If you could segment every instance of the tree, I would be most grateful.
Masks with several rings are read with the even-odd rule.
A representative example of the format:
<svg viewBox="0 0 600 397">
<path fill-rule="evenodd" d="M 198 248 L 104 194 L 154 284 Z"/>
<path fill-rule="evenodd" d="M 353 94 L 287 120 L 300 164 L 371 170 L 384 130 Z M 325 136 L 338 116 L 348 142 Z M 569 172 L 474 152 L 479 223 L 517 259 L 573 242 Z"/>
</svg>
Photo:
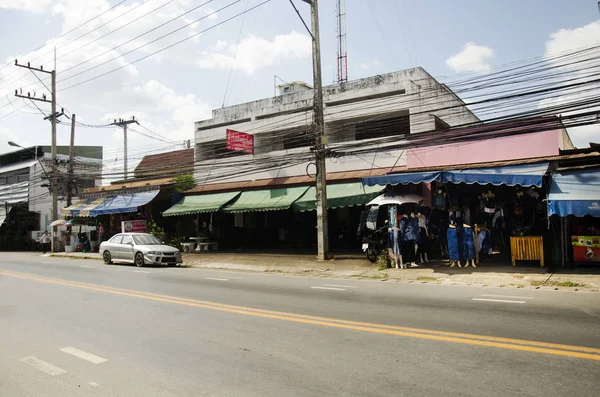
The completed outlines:
<svg viewBox="0 0 600 397">
<path fill-rule="evenodd" d="M 182 193 L 193 188 L 196 184 L 194 179 L 193 174 L 190 173 L 186 174 L 182 174 L 177 176 L 173 178 L 174 182 L 174 191 L 178 193 Z"/>
</svg>

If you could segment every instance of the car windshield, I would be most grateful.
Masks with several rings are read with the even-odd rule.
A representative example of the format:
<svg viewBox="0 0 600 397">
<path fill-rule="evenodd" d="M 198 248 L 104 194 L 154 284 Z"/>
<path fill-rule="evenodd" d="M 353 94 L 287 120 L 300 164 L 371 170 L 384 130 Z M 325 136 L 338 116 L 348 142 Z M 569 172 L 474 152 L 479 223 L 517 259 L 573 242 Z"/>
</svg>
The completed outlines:
<svg viewBox="0 0 600 397">
<path fill-rule="evenodd" d="M 133 237 L 136 244 L 137 245 L 162 245 L 162 243 L 157 237 L 150 235 L 134 235 Z"/>
</svg>

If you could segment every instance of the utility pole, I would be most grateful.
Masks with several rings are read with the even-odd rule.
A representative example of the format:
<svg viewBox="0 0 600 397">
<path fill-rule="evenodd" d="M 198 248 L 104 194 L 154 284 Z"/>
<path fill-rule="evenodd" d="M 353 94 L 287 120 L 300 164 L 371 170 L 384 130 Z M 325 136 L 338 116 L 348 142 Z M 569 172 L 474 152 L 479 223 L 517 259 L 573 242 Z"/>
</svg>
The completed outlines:
<svg viewBox="0 0 600 397">
<path fill-rule="evenodd" d="M 70 138 L 69 159 L 68 168 L 67 201 L 67 207 L 71 206 L 72 202 L 72 191 L 74 179 L 74 147 L 75 133 L 76 115 L 72 113 L 71 122 L 71 134 Z"/>
<path fill-rule="evenodd" d="M 127 126 L 134 123 L 139 125 L 138 121 L 137 121 L 133 115 L 131 120 L 118 119 L 114 121 L 111 125 L 115 125 L 123 128 L 124 134 L 124 179 L 127 179 L 128 169 L 128 159 L 127 136 Z"/>
<path fill-rule="evenodd" d="M 317 233 L 318 255 L 319 260 L 329 260 L 328 222 L 327 211 L 326 178 L 326 167 L 325 146 L 327 143 L 324 126 L 324 109 L 322 83 L 320 44 L 318 0 L 301 0 L 311 6 L 311 29 L 309 29 L 292 0 L 289 1 L 302 21 L 312 38 L 313 66 L 313 90 L 314 94 L 313 107 L 315 135 L 316 190 Z"/>
<path fill-rule="evenodd" d="M 51 148 L 51 157 L 52 167 L 50 185 L 51 183 L 52 207 L 52 223 L 58 219 L 57 174 L 57 170 L 56 157 L 57 153 L 56 142 L 56 130 L 57 118 L 64 114 L 64 110 L 57 114 L 56 108 L 57 104 L 56 97 L 56 70 L 49 71 L 43 69 L 43 65 L 38 68 L 32 67 L 29 62 L 25 65 L 20 65 L 16 59 L 14 65 L 28 69 L 45 85 L 34 72 L 46 73 L 51 75 L 51 100 L 47 100 L 45 93 L 41 98 L 36 98 L 35 91 L 32 97 L 29 91 L 26 96 L 15 90 L 15 96 L 35 101 L 39 101 L 47 103 L 51 103 L 51 115 L 44 118 L 50 120 L 52 125 Z M 52 229 L 51 252 L 55 252 L 55 239 L 56 225 Z M 56 51 L 55 53 L 55 70 L 56 68 Z"/>
</svg>

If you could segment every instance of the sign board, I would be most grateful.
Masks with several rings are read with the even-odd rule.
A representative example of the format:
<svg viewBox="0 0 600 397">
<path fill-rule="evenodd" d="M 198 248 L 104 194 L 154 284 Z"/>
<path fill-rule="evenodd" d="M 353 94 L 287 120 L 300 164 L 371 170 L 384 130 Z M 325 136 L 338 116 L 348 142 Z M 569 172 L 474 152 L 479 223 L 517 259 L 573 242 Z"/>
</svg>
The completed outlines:
<svg viewBox="0 0 600 397">
<path fill-rule="evenodd" d="M 226 148 L 227 150 L 244 152 L 250 154 L 254 154 L 254 136 L 249 134 L 228 129 L 226 131 Z"/>
<path fill-rule="evenodd" d="M 122 221 L 121 224 L 122 233 L 127 233 L 131 232 L 135 233 L 139 232 L 140 233 L 144 233 L 147 231 L 147 227 L 146 220 L 133 220 L 131 221 Z"/>
</svg>

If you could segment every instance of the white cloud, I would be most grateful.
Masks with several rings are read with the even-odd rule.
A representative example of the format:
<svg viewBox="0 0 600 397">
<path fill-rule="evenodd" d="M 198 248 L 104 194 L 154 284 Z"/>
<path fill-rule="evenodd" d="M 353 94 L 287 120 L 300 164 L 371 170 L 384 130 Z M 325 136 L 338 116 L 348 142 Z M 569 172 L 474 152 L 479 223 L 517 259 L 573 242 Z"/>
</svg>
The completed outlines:
<svg viewBox="0 0 600 397">
<path fill-rule="evenodd" d="M 596 21 L 585 26 L 570 30 L 568 29 L 562 29 L 551 34 L 549 39 L 546 44 L 545 56 L 548 58 L 566 52 L 575 50 L 579 48 L 585 48 L 600 44 L 600 21 Z"/>
<path fill-rule="evenodd" d="M 52 4 L 53 0 L 0 0 L 0 9 L 8 9 L 19 10 L 36 13 L 40 13 L 45 11 Z"/>
<path fill-rule="evenodd" d="M 457 72 L 476 72 L 489 70 L 491 67 L 488 60 L 494 56 L 494 50 L 486 46 L 482 46 L 478 45 L 473 42 L 467 42 L 464 46 L 461 52 L 453 55 L 446 60 L 446 65 L 454 71 Z"/>
<path fill-rule="evenodd" d="M 359 65 L 361 69 L 367 70 L 374 66 L 377 66 L 379 63 L 379 61 L 375 60 L 371 60 L 369 61 L 361 62 Z"/>
<path fill-rule="evenodd" d="M 551 34 L 545 46 L 545 59 L 554 66 L 569 72 L 565 78 L 569 78 L 569 83 L 583 82 L 589 79 L 591 75 L 600 75 L 600 65 L 597 61 L 598 53 L 597 49 L 594 54 L 586 53 L 572 56 L 568 59 L 559 58 L 559 56 L 575 51 L 600 45 L 600 20 L 574 29 L 561 29 Z M 594 84 L 575 89 L 569 93 L 565 93 L 559 97 L 541 100 L 539 106 L 541 109 L 556 106 L 567 105 L 574 102 L 591 99 L 600 95 L 600 84 Z M 569 129 L 569 134 L 575 146 L 580 147 L 588 147 L 590 142 L 600 142 L 600 125 L 594 124 Z M 577 111 L 578 113 L 584 111 L 600 111 L 600 106 L 593 106 L 586 109 Z M 574 114 L 572 112 L 566 112 L 562 115 Z M 556 81 L 558 85 L 561 81 Z"/>
<path fill-rule="evenodd" d="M 210 51 L 204 51 L 196 62 L 197 67 L 204 69 L 229 69 L 233 65 L 234 69 L 239 69 L 251 74 L 262 68 L 279 64 L 283 61 L 311 57 L 311 44 L 310 36 L 293 31 L 289 34 L 277 35 L 272 41 L 253 35 L 249 35 L 240 41 L 236 52 L 236 43 L 230 43 L 219 40 Z"/>
</svg>

